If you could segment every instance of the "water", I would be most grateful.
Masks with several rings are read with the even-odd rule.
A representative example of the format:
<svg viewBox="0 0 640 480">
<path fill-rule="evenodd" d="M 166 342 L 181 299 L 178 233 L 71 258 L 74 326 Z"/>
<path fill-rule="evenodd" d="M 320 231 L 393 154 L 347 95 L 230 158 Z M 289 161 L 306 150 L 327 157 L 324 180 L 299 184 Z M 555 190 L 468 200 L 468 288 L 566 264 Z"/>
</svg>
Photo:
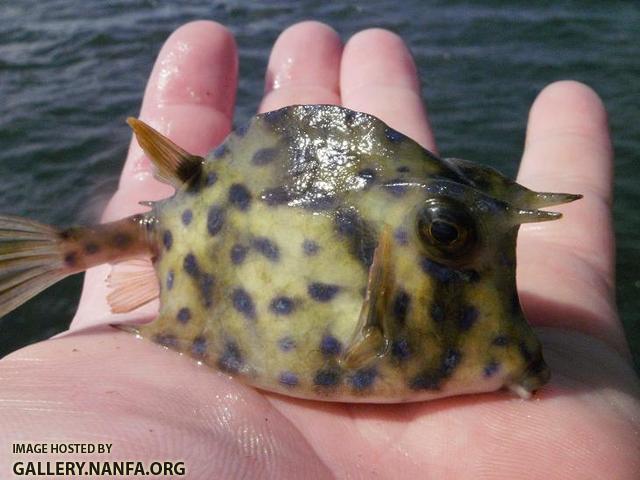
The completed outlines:
<svg viewBox="0 0 640 480">
<path fill-rule="evenodd" d="M 616 229 L 618 237 L 618 300 L 626 330 L 640 367 L 640 220 L 640 176 L 636 152 L 640 150 L 640 59 L 637 48 L 640 43 L 640 9 L 637 2 L 555 1 L 535 2 L 405 1 L 400 9 L 397 2 L 246 1 L 123 1 L 23 0 L 0 4 L 0 211 L 61 225 L 95 220 L 115 188 L 131 133 L 123 119 L 138 112 L 145 83 L 161 43 L 178 26 L 193 19 L 214 19 L 228 26 L 237 37 L 241 61 L 236 124 L 249 118 L 257 107 L 270 48 L 282 29 L 300 20 L 313 18 L 331 24 L 344 39 L 361 29 L 377 26 L 390 29 L 401 35 L 412 48 L 423 80 L 423 92 L 442 153 L 482 161 L 514 175 L 521 152 L 528 109 L 538 91 L 552 81 L 571 77 L 593 86 L 603 98 L 609 111 L 616 152 Z M 66 280 L 1 320 L 0 355 L 64 330 L 74 312 L 82 279 L 77 277 Z"/>
</svg>

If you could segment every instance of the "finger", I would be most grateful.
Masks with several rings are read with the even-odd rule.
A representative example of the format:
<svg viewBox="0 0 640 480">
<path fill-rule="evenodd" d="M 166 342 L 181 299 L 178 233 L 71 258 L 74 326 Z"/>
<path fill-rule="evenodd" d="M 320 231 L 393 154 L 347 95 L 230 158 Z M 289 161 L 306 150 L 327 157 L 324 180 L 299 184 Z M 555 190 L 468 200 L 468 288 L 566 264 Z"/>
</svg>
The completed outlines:
<svg viewBox="0 0 640 480">
<path fill-rule="evenodd" d="M 380 118 L 387 123 L 429 149 L 435 151 L 435 142 L 421 95 L 420 85 L 415 64 L 410 52 L 400 37 L 388 31 L 380 29 L 371 29 L 357 33 L 346 44 L 342 59 L 340 85 L 343 105 L 354 110 L 367 112 Z"/>
<path fill-rule="evenodd" d="M 531 109 L 525 150 L 518 178 L 523 185 L 537 190 L 582 193 L 584 198 L 574 203 L 553 208 L 566 214 L 561 221 L 522 226 L 518 250 L 519 266 L 518 279 L 521 290 L 526 293 L 523 299 L 525 309 L 531 318 L 538 324 L 570 328 L 596 335 L 626 352 L 624 336 L 616 313 L 614 295 L 614 242 L 611 212 L 612 186 L 612 149 L 604 106 L 596 93 L 582 84 L 567 81 L 552 84 L 541 92 Z"/>
<path fill-rule="evenodd" d="M 259 109 L 261 112 L 273 110 L 289 105 L 300 104 L 339 104 L 339 73 L 342 44 L 337 33 L 325 24 L 313 21 L 297 23 L 284 31 L 276 41 L 269 60 L 265 82 L 265 94 Z"/>
<path fill-rule="evenodd" d="M 221 25 L 208 21 L 196 21 L 178 28 L 166 41 L 159 54 L 149 79 L 139 117 L 192 153 L 203 155 L 220 142 L 230 131 L 237 81 L 237 55 L 235 42 L 231 33 Z M 110 211 L 134 204 L 141 200 L 155 199 L 158 195 L 158 182 L 150 179 L 151 163 L 133 138 L 120 182 L 121 192 L 109 206 Z"/>
<path fill-rule="evenodd" d="M 187 24 L 176 30 L 165 43 L 158 56 L 146 89 L 140 117 L 186 149 L 196 154 L 204 154 L 223 139 L 230 130 L 237 78 L 237 56 L 234 38 L 225 28 L 214 22 L 200 21 Z M 122 174 L 119 188 L 107 207 L 103 216 L 105 222 L 144 210 L 138 203 L 143 200 L 156 200 L 170 195 L 171 188 L 155 180 L 151 174 L 151 165 L 134 138 Z M 111 269 L 107 264 L 87 270 L 79 308 L 72 323 L 72 329 L 108 323 L 112 320 L 106 298 L 108 293 L 105 280 Z M 158 310 L 156 301 L 131 314 L 151 316 Z"/>
</svg>

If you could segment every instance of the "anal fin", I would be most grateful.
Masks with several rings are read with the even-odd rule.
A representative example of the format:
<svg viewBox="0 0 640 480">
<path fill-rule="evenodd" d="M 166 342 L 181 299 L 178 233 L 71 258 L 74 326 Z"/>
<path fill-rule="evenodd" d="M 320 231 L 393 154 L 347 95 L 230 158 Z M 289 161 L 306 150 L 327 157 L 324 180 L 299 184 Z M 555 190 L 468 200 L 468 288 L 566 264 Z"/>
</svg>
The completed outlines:
<svg viewBox="0 0 640 480">
<path fill-rule="evenodd" d="M 150 259 L 136 258 L 131 260 L 119 263 L 114 265 L 107 281 L 108 286 L 112 289 L 107 298 L 109 304 L 111 308 L 112 313 L 125 313 L 133 310 L 159 297 L 159 290 L 158 281 L 152 264 Z"/>
<path fill-rule="evenodd" d="M 385 227 L 380 235 L 369 272 L 366 294 L 354 334 L 340 361 L 344 367 L 351 369 L 364 367 L 372 361 L 384 355 L 389 345 L 389 329 L 386 323 L 387 319 L 386 312 L 390 299 L 394 282 L 391 261 L 391 240 L 392 236 L 389 228 Z"/>
</svg>

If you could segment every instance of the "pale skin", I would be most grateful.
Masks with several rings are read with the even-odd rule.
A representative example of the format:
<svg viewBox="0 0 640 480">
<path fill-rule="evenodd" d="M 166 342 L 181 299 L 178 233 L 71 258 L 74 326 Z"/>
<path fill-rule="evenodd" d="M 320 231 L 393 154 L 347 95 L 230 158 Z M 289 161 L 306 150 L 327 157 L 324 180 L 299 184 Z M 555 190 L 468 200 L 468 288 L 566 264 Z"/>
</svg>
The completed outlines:
<svg viewBox="0 0 640 480">
<path fill-rule="evenodd" d="M 107 266 L 88 272 L 80 305 L 69 334 L 19 350 L 0 361 L 0 477 L 8 478 L 11 462 L 27 459 L 9 455 L 11 442 L 112 442 L 112 454 L 101 460 L 184 460 L 189 478 L 463 478 L 632 479 L 640 472 L 640 390 L 614 302 L 614 239 L 611 216 L 612 147 L 603 103 L 589 87 L 568 80 L 549 85 L 537 97 L 531 109 L 518 181 L 531 189 L 585 194 L 583 200 L 555 208 L 565 214 L 563 220 L 523 226 L 518 243 L 518 285 L 527 319 L 539 328 L 553 380 L 528 402 L 502 391 L 405 405 L 331 404 L 297 400 L 260 392 L 165 349 L 107 326 L 125 318 L 151 319 L 157 304 L 124 316 L 111 315 L 105 300 Z M 415 65 L 402 40 L 386 30 L 366 30 L 355 35 L 343 46 L 335 31 L 317 22 L 304 22 L 284 31 L 272 50 L 260 112 L 292 104 L 333 103 L 374 114 L 431 150 L 438 150 L 421 97 Z M 233 37 L 223 26 L 210 22 L 195 22 L 179 28 L 163 46 L 147 87 L 140 116 L 194 154 L 205 154 L 230 132 L 237 77 L 237 55 Z M 117 191 L 105 212 L 104 220 L 120 218 L 141 210 L 138 201 L 166 197 L 172 190 L 152 179 L 150 162 L 133 141 Z M 38 456 L 39 460 L 65 458 Z"/>
</svg>

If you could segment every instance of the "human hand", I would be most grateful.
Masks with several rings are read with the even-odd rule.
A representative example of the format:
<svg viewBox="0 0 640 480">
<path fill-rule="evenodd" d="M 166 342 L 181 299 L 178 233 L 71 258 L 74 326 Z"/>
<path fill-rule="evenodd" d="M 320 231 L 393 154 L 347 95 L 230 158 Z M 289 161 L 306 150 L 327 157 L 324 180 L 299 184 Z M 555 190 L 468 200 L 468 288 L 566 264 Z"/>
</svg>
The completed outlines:
<svg viewBox="0 0 640 480">
<path fill-rule="evenodd" d="M 111 315 L 105 299 L 107 266 L 88 271 L 80 306 L 69 334 L 17 351 L 0 362 L 0 449 L 0 477 L 9 477 L 11 462 L 25 458 L 8 455 L 11 442 L 112 442 L 113 454 L 100 460 L 184 460 L 188 478 L 601 478 L 632 479 L 640 469 L 640 407 L 638 382 L 630 364 L 614 301 L 614 242 L 611 223 L 611 146 L 603 104 L 590 89 L 574 82 L 560 82 L 547 87 L 536 100 L 531 111 L 519 182 L 539 190 L 584 193 L 582 201 L 556 208 L 567 213 L 563 220 L 522 226 L 518 249 L 518 285 L 525 313 L 532 324 L 545 327 L 540 334 L 553 379 L 529 402 L 503 392 L 448 398 L 430 402 L 396 405 L 332 404 L 298 400 L 260 392 L 165 349 L 108 327 L 113 322 L 153 316 L 157 303 L 123 317 Z M 431 150 L 437 149 L 423 106 L 414 62 L 401 40 L 388 32 L 373 29 L 356 34 L 343 48 L 336 33 L 324 25 L 308 21 L 285 30 L 273 48 L 261 112 L 299 103 L 334 103 L 376 115 Z M 203 154 L 219 143 L 230 130 L 237 77 L 235 41 L 223 27 L 210 22 L 195 22 L 176 31 L 162 49 L 147 88 L 140 117 L 192 153 Z M 151 177 L 151 165 L 133 141 L 117 192 L 104 214 L 107 221 L 139 211 L 138 201 L 164 198 L 172 191 Z M 62 460 L 42 454 L 37 460 Z"/>
</svg>

